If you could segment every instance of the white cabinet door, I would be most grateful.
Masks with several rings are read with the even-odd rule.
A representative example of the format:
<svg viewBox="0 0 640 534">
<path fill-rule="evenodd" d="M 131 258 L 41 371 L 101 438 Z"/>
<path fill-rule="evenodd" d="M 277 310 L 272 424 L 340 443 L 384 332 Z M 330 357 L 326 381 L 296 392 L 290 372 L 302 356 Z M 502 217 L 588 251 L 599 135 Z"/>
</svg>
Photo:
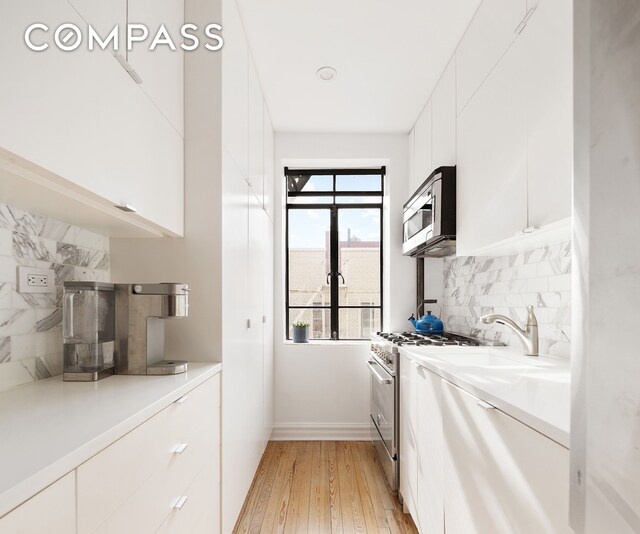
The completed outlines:
<svg viewBox="0 0 640 534">
<path fill-rule="evenodd" d="M 573 168 L 573 110 L 572 0 L 541 0 L 515 45 L 522 47 L 527 68 L 523 73 L 526 81 L 524 85 L 527 110 L 529 226 L 541 227 L 571 216 L 571 196 Z"/>
<path fill-rule="evenodd" d="M 249 157 L 248 153 L 249 141 L 249 113 L 248 109 L 249 97 L 248 89 L 249 85 L 248 70 L 249 55 L 248 48 L 235 0 L 223 0 L 222 9 L 225 43 L 221 51 L 222 57 L 222 96 L 224 104 L 222 108 L 222 134 L 223 144 L 228 150 L 245 180 L 249 179 Z"/>
<path fill-rule="evenodd" d="M 128 0 L 128 23 L 144 23 L 149 30 L 150 36 L 145 42 L 132 44 L 132 50 L 127 53 L 127 60 L 142 80 L 141 88 L 180 134 L 184 135 L 183 113 L 184 103 L 184 83 L 183 51 L 179 44 L 183 41 L 179 31 L 184 21 L 184 0 Z M 168 44 L 159 44 L 150 51 L 156 33 L 161 25 L 165 26 L 170 36 L 176 43 L 173 51 Z"/>
<path fill-rule="evenodd" d="M 526 0 L 484 0 L 481 4 L 458 46 L 456 53 L 457 89 L 457 109 L 459 114 L 517 36 L 515 30 L 523 19 L 526 13 Z"/>
<path fill-rule="evenodd" d="M 444 444 L 442 414 L 442 379 L 438 376 L 423 367 L 417 367 L 417 462 L 418 466 L 417 485 L 418 489 L 417 500 L 417 510 L 418 522 L 422 532 L 430 534 L 444 534 Z"/>
<path fill-rule="evenodd" d="M 400 360 L 400 442 L 399 447 L 400 463 L 400 492 L 405 506 L 416 522 L 418 521 L 417 508 L 418 490 L 417 471 L 417 387 L 418 376 L 417 365 L 403 355 Z"/>
<path fill-rule="evenodd" d="M 183 139 L 125 71 L 109 51 L 89 51 L 82 45 L 74 52 L 60 52 L 52 45 L 46 51 L 35 53 L 24 46 L 22 32 L 36 19 L 54 28 L 67 21 L 83 27 L 83 22 L 70 4 L 63 0 L 39 0 L 16 4 L 2 11 L 3 26 L 7 31 L 0 32 L 0 64 L 4 65 L 0 86 L 0 146 L 9 151 L 65 179 L 72 185 L 99 196 L 113 204 L 129 203 L 136 207 L 139 216 L 161 226 L 173 234 L 181 235 L 183 231 Z"/>
<path fill-rule="evenodd" d="M 513 534 L 568 533 L 572 532 L 568 525 L 569 475 L 569 451 L 536 431 L 447 382 L 443 382 L 443 391 L 445 455 L 445 503 L 446 533 L 451 534 Z"/>
<path fill-rule="evenodd" d="M 249 87 L 248 85 L 249 96 L 248 110 L 249 116 L 249 170 L 248 181 L 256 196 L 262 204 L 263 203 L 264 187 L 264 105 L 262 92 L 253 60 L 249 57 Z"/>
<path fill-rule="evenodd" d="M 264 438 L 265 446 L 270 437 L 273 429 L 274 415 L 273 385 L 274 375 L 274 335 L 273 331 L 274 303 L 274 268 L 273 264 L 274 256 L 274 231 L 273 224 L 268 215 L 263 215 L 262 263 L 263 287 L 263 314 L 264 318 L 263 325 L 263 401 L 264 423 Z"/>
<path fill-rule="evenodd" d="M 412 188 L 414 192 L 426 179 L 432 171 L 432 113 L 431 102 L 429 101 L 419 116 L 415 126 L 415 163 L 413 184 Z"/>
<path fill-rule="evenodd" d="M 264 168 L 263 172 L 264 176 L 263 206 L 272 222 L 274 219 L 274 174 L 275 170 L 274 165 L 274 135 L 273 128 L 267 108 L 265 106 L 264 111 Z"/>
<path fill-rule="evenodd" d="M 500 62 L 459 116 L 457 128 L 457 246 L 459 255 L 470 255 L 485 246 L 510 238 L 527 227 L 527 143 L 525 106 L 522 83 L 525 69 L 521 55 L 512 49 Z"/>
<path fill-rule="evenodd" d="M 103 1 L 89 0 L 68 0 L 71 5 L 76 9 L 82 18 L 94 28 L 103 40 L 108 36 L 116 25 L 119 27 L 118 51 L 124 56 L 126 55 L 126 33 L 125 28 L 127 20 L 127 0 L 111 0 L 107 2 Z M 108 49 L 115 52 L 114 46 L 110 45 Z"/>
<path fill-rule="evenodd" d="M 432 165 L 434 169 L 441 166 L 452 166 L 456 164 L 456 97 L 455 74 L 455 58 L 451 59 L 433 93 L 431 100 L 432 106 Z"/>
<path fill-rule="evenodd" d="M 76 532 L 76 510 L 75 501 L 76 497 L 75 478 L 75 472 L 71 472 L 56 482 L 46 488 L 8 514 L 0 518 L 0 532 L 10 534 L 72 534 Z"/>
</svg>

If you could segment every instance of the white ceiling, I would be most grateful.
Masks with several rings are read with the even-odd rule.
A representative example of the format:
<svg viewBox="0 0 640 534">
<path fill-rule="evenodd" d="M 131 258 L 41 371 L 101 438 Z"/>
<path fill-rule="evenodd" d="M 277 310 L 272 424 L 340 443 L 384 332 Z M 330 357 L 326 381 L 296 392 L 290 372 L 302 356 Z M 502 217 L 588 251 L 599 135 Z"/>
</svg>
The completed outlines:
<svg viewBox="0 0 640 534">
<path fill-rule="evenodd" d="M 275 131 L 309 132 L 409 132 L 444 69 L 481 0 L 318 0 L 237 0 Z M 337 70 L 337 78 L 330 82 L 321 82 L 316 76 L 316 69 L 329 65 Z"/>
</svg>

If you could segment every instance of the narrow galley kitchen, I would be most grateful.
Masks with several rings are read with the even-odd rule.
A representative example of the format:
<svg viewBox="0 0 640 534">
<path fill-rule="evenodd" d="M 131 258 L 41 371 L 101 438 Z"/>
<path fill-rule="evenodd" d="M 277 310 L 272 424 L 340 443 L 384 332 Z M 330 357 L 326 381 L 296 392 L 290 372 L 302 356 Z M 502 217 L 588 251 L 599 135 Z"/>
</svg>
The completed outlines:
<svg viewBox="0 0 640 534">
<path fill-rule="evenodd" d="M 25 0 L 0 4 L 0 419 L 0 534 L 349 534 L 632 534 L 640 532 L 640 368 L 636 337 L 640 291 L 640 5 L 634 0 L 404 0 L 390 4 L 375 0 L 304 2 L 292 0 Z"/>
</svg>

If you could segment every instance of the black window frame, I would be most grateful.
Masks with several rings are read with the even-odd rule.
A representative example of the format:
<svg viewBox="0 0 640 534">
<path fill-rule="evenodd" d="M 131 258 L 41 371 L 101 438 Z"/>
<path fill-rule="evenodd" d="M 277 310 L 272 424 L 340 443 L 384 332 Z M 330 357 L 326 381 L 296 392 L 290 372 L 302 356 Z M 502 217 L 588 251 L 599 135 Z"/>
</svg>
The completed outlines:
<svg viewBox="0 0 640 534">
<path fill-rule="evenodd" d="M 372 168 L 340 169 L 296 169 L 284 168 L 286 194 L 285 205 L 285 339 L 290 341 L 290 317 L 292 309 L 329 310 L 331 315 L 331 337 L 318 339 L 324 341 L 361 341 L 367 338 L 340 338 L 340 309 L 379 309 L 380 317 L 380 330 L 384 331 L 384 228 L 383 215 L 386 166 Z M 380 272 L 380 298 L 379 305 L 339 305 L 339 280 L 342 275 L 339 271 L 339 238 L 338 215 L 341 209 L 379 209 L 380 233 L 379 268 Z M 330 282 L 330 305 L 320 306 L 290 306 L 289 239 L 289 210 L 303 210 L 307 209 L 328 210 L 330 214 L 330 271 L 328 275 Z M 351 190 L 347 191 L 337 190 L 337 177 L 343 175 L 380 175 L 380 190 L 370 191 Z M 301 191 L 291 190 L 289 186 L 289 178 L 303 176 L 319 176 L 328 175 L 333 176 L 333 185 L 331 191 Z M 380 203 L 370 203 L 338 202 L 339 197 L 368 197 L 380 197 Z M 289 198 L 308 197 L 308 198 L 333 197 L 333 201 L 324 203 L 289 203 Z"/>
</svg>

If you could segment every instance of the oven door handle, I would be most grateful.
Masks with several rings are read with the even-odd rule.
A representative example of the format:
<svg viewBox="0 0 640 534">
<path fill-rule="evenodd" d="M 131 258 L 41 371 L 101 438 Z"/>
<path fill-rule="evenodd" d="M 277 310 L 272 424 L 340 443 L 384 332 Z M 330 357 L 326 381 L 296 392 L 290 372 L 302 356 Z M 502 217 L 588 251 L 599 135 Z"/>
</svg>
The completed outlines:
<svg viewBox="0 0 640 534">
<path fill-rule="evenodd" d="M 386 377 L 379 373 L 378 369 L 376 368 L 380 366 L 377 363 L 371 360 L 368 360 L 367 363 L 372 374 L 376 377 L 377 381 L 381 384 L 391 384 L 393 379 L 388 375 Z"/>
</svg>

